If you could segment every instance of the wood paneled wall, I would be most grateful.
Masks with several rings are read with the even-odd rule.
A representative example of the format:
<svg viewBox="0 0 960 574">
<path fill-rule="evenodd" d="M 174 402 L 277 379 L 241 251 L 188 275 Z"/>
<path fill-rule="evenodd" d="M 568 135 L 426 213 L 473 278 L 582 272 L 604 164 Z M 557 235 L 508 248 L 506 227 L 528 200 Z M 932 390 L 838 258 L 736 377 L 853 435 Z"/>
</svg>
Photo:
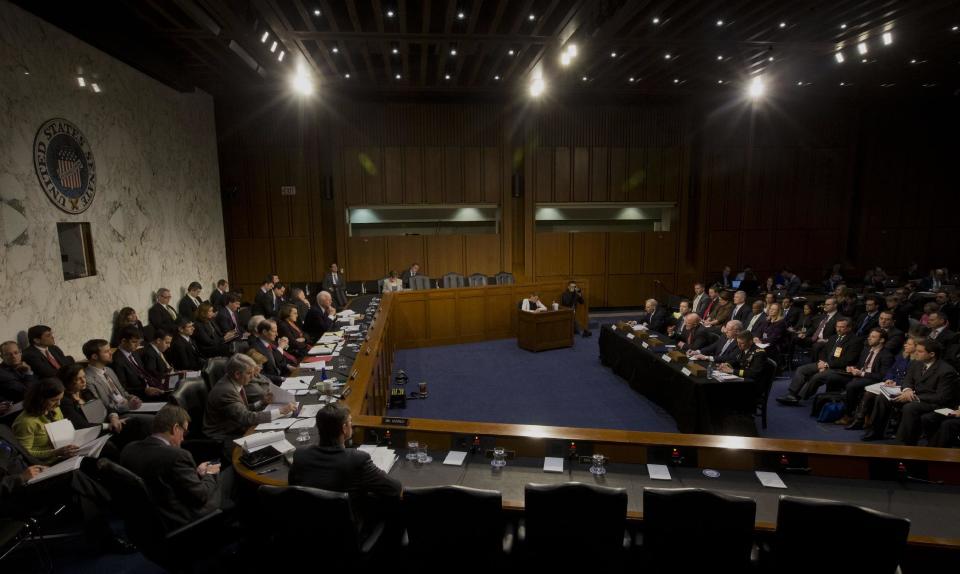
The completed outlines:
<svg viewBox="0 0 960 574">
<path fill-rule="evenodd" d="M 687 98 L 675 101 L 645 100 L 628 104 L 545 104 L 329 101 L 313 108 L 217 107 L 229 264 L 232 282 L 251 292 L 263 275 L 273 269 L 291 281 L 318 281 L 329 262 L 337 259 L 353 279 L 373 279 L 417 261 L 434 278 L 451 271 L 462 273 L 512 271 L 520 281 L 589 279 L 591 307 L 639 305 L 647 297 L 688 291 L 691 281 L 714 277 L 724 265 L 751 265 L 763 275 L 789 264 L 804 278 L 815 278 L 834 261 L 858 269 L 877 263 L 894 269 L 911 261 L 956 265 L 956 250 L 942 250 L 943 236 L 957 232 L 957 187 L 959 175 L 949 168 L 957 154 L 957 138 L 930 139 L 923 130 L 931 127 L 945 136 L 958 131 L 957 113 L 943 102 L 904 113 L 902 103 L 894 100 L 870 103 L 833 99 L 784 100 L 754 109 L 732 106 L 729 101 Z M 497 203 L 501 218 L 496 235 L 349 237 L 346 208 L 369 205 L 463 204 Z M 665 201 L 677 204 L 668 232 L 537 233 L 533 218 L 537 202 L 605 202 L 610 201 Z M 525 189 L 519 198 L 511 195 L 511 175 L 522 174 Z M 281 185 L 297 185 L 296 196 L 280 196 Z M 332 181 L 332 197 L 324 195 L 325 181 Z M 919 199 L 929 194 L 934 211 Z"/>
</svg>

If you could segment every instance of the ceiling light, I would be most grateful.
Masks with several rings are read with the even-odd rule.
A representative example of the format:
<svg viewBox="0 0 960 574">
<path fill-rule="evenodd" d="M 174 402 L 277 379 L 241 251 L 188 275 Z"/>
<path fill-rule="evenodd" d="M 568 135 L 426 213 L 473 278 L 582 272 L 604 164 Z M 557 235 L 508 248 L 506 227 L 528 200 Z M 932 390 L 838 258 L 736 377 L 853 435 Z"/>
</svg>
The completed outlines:
<svg viewBox="0 0 960 574">
<path fill-rule="evenodd" d="M 785 28 L 787 26 L 786 22 L 780 22 L 779 24 L 779 28 Z"/>
<path fill-rule="evenodd" d="M 635 78 L 633 77 L 629 77 L 628 82 L 632 83 L 635 82 Z"/>
<path fill-rule="evenodd" d="M 802 81 L 798 81 L 797 84 L 798 86 L 802 86 L 803 84 L 803 82 Z"/>
<path fill-rule="evenodd" d="M 457 18 L 460 20 L 464 20 L 465 18 L 465 13 L 462 11 L 460 11 L 459 13 L 458 11 Z"/>
<path fill-rule="evenodd" d="M 839 51 L 835 53 L 835 58 L 838 63 L 842 63 L 846 60 L 845 59 L 843 55 L 842 52 Z"/>
<path fill-rule="evenodd" d="M 611 58 L 616 58 L 617 56 L 617 52 L 613 51 L 615 52 L 611 52 L 610 55 Z"/>
<path fill-rule="evenodd" d="M 719 84 L 723 84 L 723 80 L 721 79 L 722 80 L 718 80 L 717 83 Z"/>
<path fill-rule="evenodd" d="M 660 19 L 658 17 L 654 17 L 652 20 L 652 22 L 655 26 L 656 25 L 660 23 Z"/>
<path fill-rule="evenodd" d="M 582 78 L 581 78 L 583 82 L 587 82 L 588 81 L 588 77 L 586 76 L 582 76 Z"/>
<path fill-rule="evenodd" d="M 572 44 L 568 44 L 566 48 L 566 52 L 572 57 L 570 58 L 576 58 L 578 54 L 578 48 L 576 44 L 574 43 L 570 43 Z"/>
<path fill-rule="evenodd" d="M 396 55 L 397 53 L 398 55 L 399 51 L 397 47 L 393 47 L 392 49 L 392 53 Z"/>
<path fill-rule="evenodd" d="M 278 42 L 274 41 L 271 46 L 270 51 L 271 53 L 275 52 L 278 46 Z"/>
<path fill-rule="evenodd" d="M 716 24 L 718 27 L 723 26 L 724 23 L 723 20 L 718 20 L 717 19 Z"/>
<path fill-rule="evenodd" d="M 81 76 L 77 78 L 79 86 L 80 88 L 86 87 L 86 82 L 84 78 L 84 77 Z"/>
<path fill-rule="evenodd" d="M 540 96 L 544 93 L 545 89 L 545 83 L 542 77 L 535 77 L 531 82 L 529 88 L 529 95 L 536 98 Z"/>
<path fill-rule="evenodd" d="M 269 36 L 269 32 L 264 32 L 261 38 L 261 42 L 264 43 L 266 42 Z"/>
<path fill-rule="evenodd" d="M 755 76 L 751 82 L 748 89 L 748 94 L 750 98 L 756 100 L 762 97 L 765 93 L 765 85 L 762 76 Z"/>
<path fill-rule="evenodd" d="M 278 56 L 278 61 L 281 62 L 283 61 L 285 54 L 286 53 L 282 50 L 281 50 Z"/>
<path fill-rule="evenodd" d="M 722 61 L 723 60 L 723 56 L 722 55 L 718 55 L 717 58 L 718 61 Z"/>
<path fill-rule="evenodd" d="M 393 18 L 394 17 L 394 13 L 392 10 L 388 10 L 385 15 L 389 18 Z"/>
<path fill-rule="evenodd" d="M 303 96 L 308 96 L 312 94 L 314 90 L 313 82 L 303 63 L 297 65 L 298 66 L 291 80 L 292 87 L 295 92 Z"/>
<path fill-rule="evenodd" d="M 915 59 L 911 59 L 910 62 L 910 64 L 916 64 L 917 62 L 917 60 Z"/>
<path fill-rule="evenodd" d="M 841 81 L 839 85 L 842 87 L 846 85 L 846 83 L 842 81 Z"/>
<path fill-rule="evenodd" d="M 456 56 L 457 54 L 457 50 L 454 48 L 453 47 L 450 51 L 450 55 L 452 56 Z"/>
<path fill-rule="evenodd" d="M 571 56 L 567 52 L 563 52 L 560 57 L 560 62 L 562 66 L 567 66 L 570 64 L 571 60 Z"/>
<path fill-rule="evenodd" d="M 867 63 L 868 61 L 869 60 L 865 58 L 860 61 L 863 63 Z"/>
<path fill-rule="evenodd" d="M 398 73 L 395 75 L 395 79 L 397 80 L 400 80 L 402 77 L 400 73 Z"/>
<path fill-rule="evenodd" d="M 332 51 L 334 54 L 339 53 L 339 50 L 337 46 L 334 46 L 332 49 Z"/>
<path fill-rule="evenodd" d="M 494 78 L 495 81 L 499 81 L 501 79 L 500 75 L 495 75 Z"/>
<path fill-rule="evenodd" d="M 841 30 L 842 29 L 846 29 L 847 27 L 848 26 L 844 23 L 840 25 Z"/>
<path fill-rule="evenodd" d="M 529 13 L 528 20 L 530 21 L 534 21 L 536 17 L 535 18 L 535 14 L 531 13 L 530 15 Z"/>
<path fill-rule="evenodd" d="M 775 61 L 773 56 L 769 56 L 771 57 L 768 57 L 768 61 L 771 62 Z"/>
<path fill-rule="evenodd" d="M 865 42 L 862 42 L 858 43 L 857 48 L 858 52 L 862 55 L 867 54 L 868 50 L 868 48 Z"/>
<path fill-rule="evenodd" d="M 678 78 L 674 78 L 673 81 L 674 84 L 679 84 L 680 80 Z"/>
<path fill-rule="evenodd" d="M 347 79 L 350 79 L 351 76 L 350 73 L 347 73 L 343 76 Z"/>
<path fill-rule="evenodd" d="M 882 40 L 884 45 L 890 45 L 893 43 L 893 39 L 892 32 L 884 32 L 882 35 Z"/>
<path fill-rule="evenodd" d="M 91 87 L 94 93 L 99 93 L 102 91 L 97 83 L 91 83 Z"/>
<path fill-rule="evenodd" d="M 951 31 L 956 32 L 959 30 L 960 30 L 960 26 L 956 26 L 956 25 L 951 28 Z"/>
<path fill-rule="evenodd" d="M 508 55 L 511 56 L 512 56 L 516 53 L 515 52 L 513 49 L 509 49 L 508 51 Z"/>
<path fill-rule="evenodd" d="M 445 74 L 445 80 L 450 80 L 451 77 L 450 74 Z"/>
<path fill-rule="evenodd" d="M 666 53 L 664 56 L 664 58 L 668 60 L 672 57 L 670 53 Z"/>
<path fill-rule="evenodd" d="M 318 16 L 317 17 L 321 16 L 321 10 L 317 9 L 316 8 L 313 12 L 314 16 Z"/>
</svg>

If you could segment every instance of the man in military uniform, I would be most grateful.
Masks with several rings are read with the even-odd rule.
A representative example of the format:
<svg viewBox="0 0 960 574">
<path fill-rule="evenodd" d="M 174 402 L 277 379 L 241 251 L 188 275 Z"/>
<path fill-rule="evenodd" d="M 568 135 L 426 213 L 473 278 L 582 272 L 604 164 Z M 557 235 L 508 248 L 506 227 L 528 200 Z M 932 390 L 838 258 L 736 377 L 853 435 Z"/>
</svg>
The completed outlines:
<svg viewBox="0 0 960 574">
<path fill-rule="evenodd" d="M 738 376 L 749 382 L 764 381 L 771 377 L 773 365 L 767 360 L 768 356 L 764 350 L 755 345 L 752 333 L 748 331 L 742 331 L 736 335 L 738 348 L 741 352 L 739 358 L 729 363 L 720 364 L 717 368 L 722 372 Z M 758 393 L 763 389 L 757 389 Z"/>
</svg>

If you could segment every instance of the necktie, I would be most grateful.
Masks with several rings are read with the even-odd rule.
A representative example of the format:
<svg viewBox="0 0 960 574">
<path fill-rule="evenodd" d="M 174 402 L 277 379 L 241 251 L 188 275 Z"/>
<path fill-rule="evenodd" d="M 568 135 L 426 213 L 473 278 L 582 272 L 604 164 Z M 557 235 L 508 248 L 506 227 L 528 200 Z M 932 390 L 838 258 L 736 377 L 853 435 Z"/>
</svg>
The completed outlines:
<svg viewBox="0 0 960 574">
<path fill-rule="evenodd" d="M 692 330 L 688 332 L 687 339 L 687 344 L 689 345 L 691 344 L 694 332 L 693 328 Z"/>
<path fill-rule="evenodd" d="M 733 340 L 731 339 L 727 339 L 727 340 L 722 348 L 720 353 L 719 356 L 722 357 L 725 353 L 729 346 Z"/>
<path fill-rule="evenodd" d="M 247 396 L 243 387 L 239 387 L 239 393 L 245 407 L 248 406 L 248 401 Z"/>
<path fill-rule="evenodd" d="M 336 273 L 333 273 L 332 276 L 332 281 L 334 285 L 337 285 L 338 281 L 338 278 Z"/>
<path fill-rule="evenodd" d="M 61 367 L 60 363 L 58 362 L 48 350 L 46 350 L 45 353 L 46 358 L 53 368 L 59 370 Z"/>
<path fill-rule="evenodd" d="M 233 310 L 229 310 L 229 313 L 234 326 L 235 330 L 239 331 L 239 329 L 236 315 Z"/>
<path fill-rule="evenodd" d="M 170 316 L 175 321 L 177 317 L 176 313 L 172 307 L 165 305 L 165 308 Z"/>
<path fill-rule="evenodd" d="M 867 314 L 864 318 L 859 329 L 858 328 L 858 333 L 859 335 L 863 335 L 864 330 L 871 318 L 871 315 Z"/>
<path fill-rule="evenodd" d="M 705 319 L 709 319 L 710 313 L 712 308 L 715 301 L 711 300 L 706 308 L 704 312 L 703 318 Z"/>
<path fill-rule="evenodd" d="M 863 369 L 865 373 L 872 373 L 872 364 L 875 356 L 876 350 L 871 350 L 866 360 L 864 365 L 864 369 Z"/>
<path fill-rule="evenodd" d="M 822 335 L 829 318 L 827 315 L 822 320 L 814 334 L 814 339 L 818 339 L 822 338 Z"/>
</svg>

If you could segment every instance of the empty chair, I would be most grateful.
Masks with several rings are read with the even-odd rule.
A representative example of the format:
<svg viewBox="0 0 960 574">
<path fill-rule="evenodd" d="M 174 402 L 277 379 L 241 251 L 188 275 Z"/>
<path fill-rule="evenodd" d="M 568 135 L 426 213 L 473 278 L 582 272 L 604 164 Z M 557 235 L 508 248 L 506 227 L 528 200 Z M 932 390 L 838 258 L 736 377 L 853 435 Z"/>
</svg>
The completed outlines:
<svg viewBox="0 0 960 574">
<path fill-rule="evenodd" d="M 451 272 L 444 275 L 442 279 L 443 288 L 460 288 L 465 286 L 466 282 L 465 278 L 461 273 Z"/>
<path fill-rule="evenodd" d="M 573 482 L 560 484 L 527 484 L 525 488 L 525 511 L 523 541 L 524 551 L 535 555 L 537 560 L 560 560 L 565 561 L 578 557 L 594 558 L 604 563 L 620 561 L 624 545 L 627 504 L 627 493 L 625 489 L 599 486 Z"/>
<path fill-rule="evenodd" d="M 410 281 L 410 288 L 414 290 L 422 290 L 431 288 L 431 280 L 428 276 L 422 275 L 418 275 L 411 278 Z"/>
<path fill-rule="evenodd" d="M 495 561 L 510 546 L 511 536 L 505 533 L 505 525 L 502 513 L 502 498 L 500 492 L 456 486 L 404 488 L 402 507 L 409 549 L 415 555 L 430 556 L 440 554 L 468 542 L 471 560 Z"/>
<path fill-rule="evenodd" d="M 216 559 L 217 551 L 229 536 L 225 536 L 222 511 L 218 509 L 186 525 L 171 531 L 167 528 L 142 479 L 127 469 L 106 459 L 99 459 L 97 463 L 100 478 L 113 499 L 114 505 L 124 521 L 124 529 L 130 540 L 146 558 L 168 570 L 175 571 L 190 570 L 195 564 L 200 572 L 205 569 L 197 563 L 204 559 Z"/>
<path fill-rule="evenodd" d="M 365 529 L 369 534 L 361 535 L 360 528 L 355 522 L 348 494 L 303 486 L 259 486 L 258 493 L 260 507 L 278 543 L 291 548 L 303 547 L 316 548 L 318 544 L 327 549 L 333 549 L 324 556 L 324 566 L 331 564 L 345 564 L 367 555 L 373 548 L 383 531 L 383 523 Z"/>
<path fill-rule="evenodd" d="M 238 318 L 239 325 L 241 330 L 245 332 L 247 329 L 249 322 L 252 317 L 252 307 L 249 305 L 241 306 L 237 314 Z"/>
<path fill-rule="evenodd" d="M 474 273 L 469 276 L 468 280 L 468 284 L 470 287 L 481 286 L 485 286 L 487 283 L 487 278 L 484 274 L 480 273 Z"/>
<path fill-rule="evenodd" d="M 499 272 L 495 277 L 495 281 L 497 285 L 510 285 L 515 283 L 514 277 L 512 273 L 504 272 Z"/>
<path fill-rule="evenodd" d="M 814 572 L 821 574 L 859 572 L 868 572 L 878 574 L 892 574 L 897 571 L 905 549 L 911 522 L 906 519 L 859 506 L 828 500 L 780 496 L 776 530 L 773 543 L 774 571 L 787 573 Z"/>
<path fill-rule="evenodd" d="M 671 570 L 687 572 L 707 570 L 734 572 L 743 572 L 749 569 L 753 542 L 756 508 L 755 500 L 693 488 L 664 489 L 643 488 L 643 543 L 644 565 L 656 572 Z"/>
</svg>

